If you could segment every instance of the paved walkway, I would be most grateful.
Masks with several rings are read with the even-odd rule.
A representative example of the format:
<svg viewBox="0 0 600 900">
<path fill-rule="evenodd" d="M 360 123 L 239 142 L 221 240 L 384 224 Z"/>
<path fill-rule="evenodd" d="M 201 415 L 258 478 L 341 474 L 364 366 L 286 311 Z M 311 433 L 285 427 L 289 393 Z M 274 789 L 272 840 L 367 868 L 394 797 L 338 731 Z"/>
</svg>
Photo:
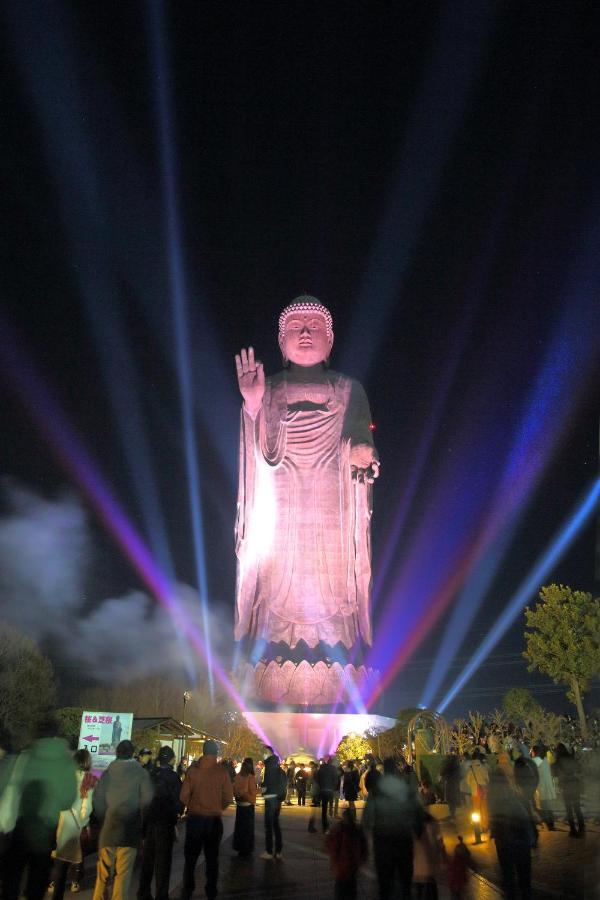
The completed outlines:
<svg viewBox="0 0 600 900">
<path fill-rule="evenodd" d="M 224 815 L 224 837 L 221 845 L 219 891 L 219 898 L 258 900 L 333 900 L 333 883 L 322 835 L 308 833 L 307 828 L 310 807 L 301 808 L 282 806 L 283 860 L 261 860 L 260 855 L 264 849 L 262 806 L 257 809 L 255 855 L 247 860 L 240 860 L 231 848 L 235 811 L 232 806 Z M 600 827 L 591 825 L 584 840 L 571 840 L 565 825 L 559 822 L 556 832 L 541 831 L 539 845 L 533 856 L 533 872 L 534 896 L 538 900 L 574 900 L 600 898 Z M 464 900 L 498 900 L 500 879 L 493 842 L 486 841 L 478 846 L 473 846 L 473 835 L 466 820 L 459 827 L 472 854 L 477 871 L 471 878 Z M 377 900 L 377 885 L 372 863 L 368 863 L 361 871 L 359 879 L 359 900 Z M 175 848 L 171 881 L 171 898 L 179 898 L 183 865 L 183 836 Z M 90 900 L 93 883 L 93 865 L 90 859 L 83 890 L 80 895 L 81 900 Z M 456 830 L 451 824 L 443 824 L 445 847 L 450 851 L 456 843 Z M 203 897 L 203 862 L 197 869 L 197 897 Z M 448 900 L 449 893 L 445 885 L 440 885 L 440 900 Z"/>
</svg>

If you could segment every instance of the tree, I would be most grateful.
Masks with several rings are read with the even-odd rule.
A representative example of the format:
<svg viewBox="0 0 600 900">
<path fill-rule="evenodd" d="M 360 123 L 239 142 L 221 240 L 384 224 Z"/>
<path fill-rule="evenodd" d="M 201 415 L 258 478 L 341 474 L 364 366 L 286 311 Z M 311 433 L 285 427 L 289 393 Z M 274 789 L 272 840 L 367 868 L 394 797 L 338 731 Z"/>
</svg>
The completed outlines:
<svg viewBox="0 0 600 900">
<path fill-rule="evenodd" d="M 552 678 L 555 683 L 562 683 L 568 686 L 567 698 L 576 706 L 583 740 L 587 739 L 587 726 L 583 703 L 583 695 L 589 687 L 591 679 L 600 674 L 600 598 L 593 598 L 590 593 L 572 590 L 569 586 L 552 584 L 542 588 L 539 595 L 541 600 L 534 609 L 526 608 L 525 613 L 529 631 L 524 632 L 527 648 L 523 655 L 529 661 L 528 671 L 536 669 Z"/>
<path fill-rule="evenodd" d="M 342 762 L 349 760 L 359 760 L 372 753 L 372 746 L 366 738 L 360 735 L 350 734 L 343 738 L 337 748 L 336 754 Z"/>
<path fill-rule="evenodd" d="M 65 738 L 73 749 L 76 749 L 81 727 L 81 721 L 83 709 L 79 707 L 66 707 L 56 710 L 56 716 L 59 735 Z"/>
<path fill-rule="evenodd" d="M 541 708 L 539 704 L 534 698 L 530 691 L 525 688 L 516 687 L 509 690 L 504 696 L 502 700 L 503 710 L 511 723 L 521 725 L 527 725 L 535 716 L 539 715 Z"/>
<path fill-rule="evenodd" d="M 37 727 L 41 720 L 50 713 L 54 705 L 56 692 L 53 667 L 49 660 L 44 657 L 34 642 L 20 632 L 4 623 L 0 623 L 0 724 L 10 737 L 15 749 L 23 748 L 35 735 Z"/>
<path fill-rule="evenodd" d="M 247 757 L 251 757 L 255 761 L 260 758 L 263 746 L 262 742 L 249 727 L 245 719 L 241 713 L 236 711 L 228 714 L 227 719 L 227 746 L 223 748 L 223 754 L 232 759 L 242 760 Z"/>
<path fill-rule="evenodd" d="M 462 719 L 457 719 L 454 723 L 454 727 L 450 732 L 450 740 L 452 748 L 460 755 L 463 756 L 472 749 L 473 741 L 467 723 Z"/>
</svg>

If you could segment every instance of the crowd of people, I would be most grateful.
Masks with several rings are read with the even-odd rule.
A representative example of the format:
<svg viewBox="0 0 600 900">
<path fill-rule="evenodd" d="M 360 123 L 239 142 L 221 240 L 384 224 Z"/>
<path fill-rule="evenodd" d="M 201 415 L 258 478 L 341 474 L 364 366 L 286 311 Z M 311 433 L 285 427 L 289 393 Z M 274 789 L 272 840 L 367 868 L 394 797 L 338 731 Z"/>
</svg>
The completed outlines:
<svg viewBox="0 0 600 900">
<path fill-rule="evenodd" d="M 571 837 L 582 838 L 586 831 L 581 805 L 581 780 L 577 757 L 560 742 L 551 750 L 538 743 L 530 747 L 513 737 L 509 745 L 493 746 L 487 735 L 469 754 L 447 754 L 435 781 L 421 768 L 421 780 L 403 757 L 340 762 L 334 757 L 297 764 L 292 758 L 284 765 L 269 746 L 260 761 L 220 759 L 217 741 L 205 740 L 202 757 L 177 765 L 172 747 L 162 746 L 156 756 L 144 746 L 135 757 L 132 741 L 122 739 L 116 747 L 116 758 L 98 779 L 92 772 L 92 757 L 86 749 L 70 753 L 64 740 L 57 737 L 50 722 L 30 748 L 8 762 L 0 759 L 0 839 L 2 898 L 17 900 L 23 892 L 29 900 L 42 900 L 47 891 L 62 900 L 68 884 L 73 893 L 80 889 L 85 854 L 98 851 L 93 900 L 128 900 L 136 856 L 140 865 L 137 900 L 168 900 L 173 846 L 179 829 L 185 822 L 184 859 L 181 900 L 190 900 L 196 889 L 195 874 L 200 853 L 205 854 L 205 895 L 212 899 L 217 893 L 223 810 L 235 802 L 234 850 L 242 860 L 254 852 L 257 797 L 264 797 L 264 860 L 284 860 L 281 805 L 311 806 L 307 827 L 311 834 L 323 832 L 335 882 L 336 897 L 356 897 L 358 872 L 371 851 L 382 900 L 390 896 L 396 880 L 407 897 L 413 884 L 419 897 L 435 898 L 440 877 L 449 885 L 453 897 L 460 897 L 468 877 L 469 853 L 462 838 L 447 854 L 434 807 L 444 804 L 451 819 L 465 809 L 494 840 L 506 896 L 531 896 L 531 851 L 537 845 L 540 826 L 554 830 L 554 800 L 561 794 Z M 360 823 L 356 804 L 359 799 L 366 801 Z"/>
</svg>

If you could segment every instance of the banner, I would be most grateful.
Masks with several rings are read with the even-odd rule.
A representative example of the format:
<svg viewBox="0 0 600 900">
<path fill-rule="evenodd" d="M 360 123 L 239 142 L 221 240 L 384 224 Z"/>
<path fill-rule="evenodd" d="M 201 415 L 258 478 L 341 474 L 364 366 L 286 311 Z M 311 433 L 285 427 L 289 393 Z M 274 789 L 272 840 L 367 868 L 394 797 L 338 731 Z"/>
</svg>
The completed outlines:
<svg viewBox="0 0 600 900">
<path fill-rule="evenodd" d="M 116 747 L 121 740 L 131 739 L 133 717 L 133 713 L 123 713 L 88 711 L 83 711 L 78 747 L 81 749 L 85 748 L 92 754 L 93 760 L 92 767 L 97 770 L 104 770 L 116 758 Z"/>
</svg>

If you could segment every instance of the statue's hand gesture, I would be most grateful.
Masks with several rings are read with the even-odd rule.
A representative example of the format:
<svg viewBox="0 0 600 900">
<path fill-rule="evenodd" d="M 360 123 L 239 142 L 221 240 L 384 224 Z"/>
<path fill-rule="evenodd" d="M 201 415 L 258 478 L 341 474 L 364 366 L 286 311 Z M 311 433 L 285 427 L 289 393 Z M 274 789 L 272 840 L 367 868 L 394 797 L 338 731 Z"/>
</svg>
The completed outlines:
<svg viewBox="0 0 600 900">
<path fill-rule="evenodd" d="M 263 364 L 259 361 L 255 361 L 253 347 L 242 349 L 239 355 L 235 356 L 237 374 L 240 391 L 244 399 L 244 404 L 248 412 L 254 416 L 261 407 L 265 389 L 265 378 Z"/>
<path fill-rule="evenodd" d="M 372 484 L 379 474 L 379 461 L 376 453 L 373 447 L 367 444 L 358 444 L 351 447 L 350 456 L 351 472 L 353 480 L 357 480 L 358 482 Z"/>
</svg>

